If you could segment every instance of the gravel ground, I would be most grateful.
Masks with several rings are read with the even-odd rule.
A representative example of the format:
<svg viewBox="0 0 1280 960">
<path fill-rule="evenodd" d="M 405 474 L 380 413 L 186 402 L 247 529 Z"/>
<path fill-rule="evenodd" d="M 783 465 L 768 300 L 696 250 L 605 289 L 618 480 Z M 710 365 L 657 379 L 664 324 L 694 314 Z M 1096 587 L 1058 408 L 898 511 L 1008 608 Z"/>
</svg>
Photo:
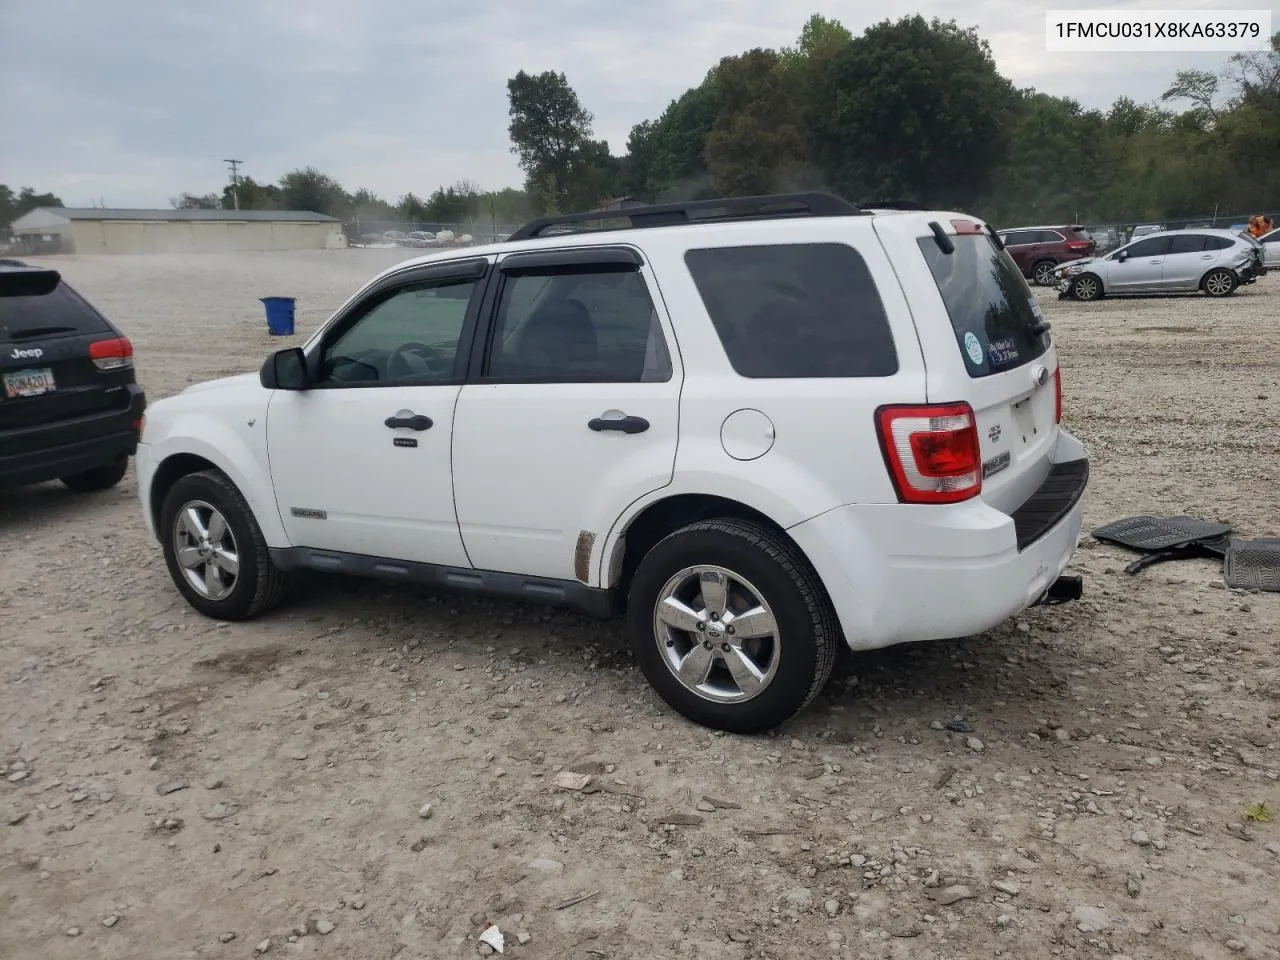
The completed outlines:
<svg viewBox="0 0 1280 960">
<path fill-rule="evenodd" d="M 997 957 L 1280 958 L 1280 825 L 1246 818 L 1253 803 L 1279 811 L 1280 596 L 1224 590 L 1219 563 L 1188 559 L 1125 576 L 1128 554 L 1084 538 L 1075 566 L 1087 579 L 1081 603 L 1035 610 L 983 636 L 850 657 L 822 697 L 783 732 L 759 739 L 712 735 L 660 707 L 629 658 L 621 628 L 543 609 L 316 578 L 289 605 L 264 620 L 230 627 L 200 618 L 180 600 L 142 524 L 131 474 L 116 491 L 76 497 L 54 483 L 0 495 L 0 957 L 18 958 L 441 957 L 483 954 L 480 933 L 497 923 L 510 956 L 569 958 Z M 1271 276 L 1222 303 L 1196 297 L 1077 305 L 1040 291 L 1063 356 L 1067 419 L 1094 459 L 1085 527 L 1144 512 L 1230 519 L 1242 536 L 1280 535 L 1280 350 L 1276 345 L 1280 277 Z M 362 281 L 402 252 L 354 250 L 253 256 L 57 258 L 65 274 L 134 338 L 140 379 L 156 399 L 198 380 L 257 368 L 269 349 L 258 296 L 297 295 L 300 333 L 309 332 Z M 591 774 L 586 790 L 556 789 L 557 771 Z"/>
</svg>

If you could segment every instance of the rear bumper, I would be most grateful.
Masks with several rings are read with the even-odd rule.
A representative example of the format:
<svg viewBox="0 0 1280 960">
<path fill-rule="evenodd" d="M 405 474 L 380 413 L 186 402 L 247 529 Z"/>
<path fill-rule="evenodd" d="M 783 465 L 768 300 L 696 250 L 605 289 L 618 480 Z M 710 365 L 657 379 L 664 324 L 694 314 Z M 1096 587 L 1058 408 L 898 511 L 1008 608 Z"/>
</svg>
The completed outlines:
<svg viewBox="0 0 1280 960">
<path fill-rule="evenodd" d="M 874 649 L 906 642 L 974 635 L 990 629 L 1040 600 L 1063 572 L 1076 549 L 1082 521 L 1081 499 L 1088 480 L 1087 460 L 1077 439 L 1062 431 L 1054 454 L 1055 466 L 1038 491 L 1012 517 L 978 500 L 945 507 L 891 504 L 842 506 L 796 526 L 789 531 L 814 565 L 832 600 L 849 646 L 855 650 Z"/>
<path fill-rule="evenodd" d="M 144 390 L 136 385 L 129 385 L 130 399 L 127 408 L 26 428 L 6 436 L 6 447 L 15 452 L 0 456 L 0 488 L 39 483 L 101 467 L 133 454 L 137 448 L 138 434 L 134 424 L 142 417 L 146 404 Z M 24 441 L 31 445 L 24 450 Z"/>
</svg>

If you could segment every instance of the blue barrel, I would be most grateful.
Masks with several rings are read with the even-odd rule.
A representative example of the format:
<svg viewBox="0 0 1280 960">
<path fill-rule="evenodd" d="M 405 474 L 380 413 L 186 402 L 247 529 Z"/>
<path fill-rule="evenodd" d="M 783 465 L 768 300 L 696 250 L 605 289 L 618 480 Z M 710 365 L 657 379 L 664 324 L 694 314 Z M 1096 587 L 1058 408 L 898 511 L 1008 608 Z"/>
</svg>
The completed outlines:
<svg viewBox="0 0 1280 960">
<path fill-rule="evenodd" d="M 289 297 L 265 297 L 260 299 L 265 307 L 268 330 L 271 336 L 292 336 L 294 332 L 295 308 L 295 298 Z"/>
</svg>

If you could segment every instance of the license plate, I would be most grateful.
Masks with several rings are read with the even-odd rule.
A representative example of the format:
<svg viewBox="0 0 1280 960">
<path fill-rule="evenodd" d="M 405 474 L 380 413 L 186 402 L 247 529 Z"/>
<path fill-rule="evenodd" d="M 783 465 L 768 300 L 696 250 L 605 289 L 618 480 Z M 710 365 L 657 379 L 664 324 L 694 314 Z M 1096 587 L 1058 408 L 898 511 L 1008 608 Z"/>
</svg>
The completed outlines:
<svg viewBox="0 0 1280 960">
<path fill-rule="evenodd" d="M 56 385 L 52 370 L 47 368 L 37 368 L 2 374 L 6 398 L 31 397 L 41 395 L 56 390 Z"/>
<path fill-rule="evenodd" d="M 1061 280 L 1058 285 L 1058 290 L 1064 292 L 1070 287 L 1070 282 L 1066 280 Z"/>
</svg>

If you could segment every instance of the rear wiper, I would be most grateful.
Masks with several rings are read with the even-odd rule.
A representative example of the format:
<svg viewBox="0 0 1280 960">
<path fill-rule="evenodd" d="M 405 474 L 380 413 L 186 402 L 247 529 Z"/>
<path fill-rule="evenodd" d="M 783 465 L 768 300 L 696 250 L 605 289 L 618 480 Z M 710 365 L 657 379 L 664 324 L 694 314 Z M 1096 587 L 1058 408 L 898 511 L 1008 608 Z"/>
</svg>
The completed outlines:
<svg viewBox="0 0 1280 960">
<path fill-rule="evenodd" d="M 34 338 L 48 334 L 55 334 L 62 333 L 73 332 L 77 329 L 72 326 L 49 326 L 45 327 L 22 329 L 14 331 L 10 331 L 10 338 L 14 341 Z"/>
<path fill-rule="evenodd" d="M 1048 321 L 1038 321 L 1030 327 L 1030 331 L 1035 335 L 1040 335 L 1048 332 L 1051 328 L 1051 323 Z"/>
</svg>

